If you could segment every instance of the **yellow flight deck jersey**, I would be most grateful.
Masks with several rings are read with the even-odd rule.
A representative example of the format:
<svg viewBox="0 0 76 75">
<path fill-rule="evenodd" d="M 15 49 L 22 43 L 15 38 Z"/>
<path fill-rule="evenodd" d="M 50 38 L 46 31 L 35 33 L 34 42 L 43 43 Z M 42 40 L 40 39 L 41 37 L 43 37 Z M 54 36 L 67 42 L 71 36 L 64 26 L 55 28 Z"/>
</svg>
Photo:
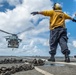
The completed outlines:
<svg viewBox="0 0 76 75">
<path fill-rule="evenodd" d="M 60 26 L 65 27 L 65 20 L 68 19 L 72 19 L 70 16 L 62 12 L 62 10 L 50 10 L 48 11 L 42 11 L 42 14 L 45 16 L 49 16 L 50 18 L 50 29 L 53 30 L 55 28 Z"/>
</svg>

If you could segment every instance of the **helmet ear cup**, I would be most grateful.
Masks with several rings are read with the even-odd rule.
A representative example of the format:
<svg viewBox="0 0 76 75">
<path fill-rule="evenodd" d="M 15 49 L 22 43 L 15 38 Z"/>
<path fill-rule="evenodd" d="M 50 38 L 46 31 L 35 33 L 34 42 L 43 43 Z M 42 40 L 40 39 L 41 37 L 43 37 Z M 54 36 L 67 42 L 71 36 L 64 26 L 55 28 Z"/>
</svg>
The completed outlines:
<svg viewBox="0 0 76 75">
<path fill-rule="evenodd" d="M 55 10 L 56 3 L 54 3 L 53 10 Z"/>
</svg>

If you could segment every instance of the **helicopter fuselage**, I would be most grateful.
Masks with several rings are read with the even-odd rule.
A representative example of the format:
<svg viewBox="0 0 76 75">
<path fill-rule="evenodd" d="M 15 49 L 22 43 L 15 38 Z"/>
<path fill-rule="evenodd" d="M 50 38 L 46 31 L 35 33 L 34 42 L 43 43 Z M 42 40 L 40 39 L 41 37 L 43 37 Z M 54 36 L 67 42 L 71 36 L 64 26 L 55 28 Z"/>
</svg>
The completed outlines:
<svg viewBox="0 0 76 75">
<path fill-rule="evenodd" d="M 11 48 L 18 48 L 19 46 L 19 44 L 22 40 L 17 37 L 19 36 L 15 35 L 15 37 L 13 34 L 11 37 L 10 35 L 7 39 L 6 37 L 6 41 L 8 41 L 8 47 Z"/>
</svg>

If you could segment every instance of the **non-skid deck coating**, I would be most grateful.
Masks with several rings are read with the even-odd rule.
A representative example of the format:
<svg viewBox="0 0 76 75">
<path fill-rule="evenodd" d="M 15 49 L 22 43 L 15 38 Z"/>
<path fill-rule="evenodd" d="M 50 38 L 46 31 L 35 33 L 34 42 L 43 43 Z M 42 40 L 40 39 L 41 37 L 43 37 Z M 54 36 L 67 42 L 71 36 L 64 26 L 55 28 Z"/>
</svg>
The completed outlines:
<svg viewBox="0 0 76 75">
<path fill-rule="evenodd" d="M 76 59 L 72 58 L 71 59 L 71 63 L 66 63 L 61 60 L 65 60 L 61 58 L 57 58 L 59 59 L 56 59 L 56 62 L 52 62 L 46 61 L 46 64 L 43 66 L 36 66 L 35 69 L 31 70 L 18 72 L 14 74 L 11 75 L 76 75 Z M 0 67 L 5 66 L 5 67 L 9 67 L 13 65 L 18 65 L 16 64 L 0 64 Z M 27 60 L 29 60 L 28 58 Z M 30 56 L 30 58 L 31 58 L 31 57 Z M 41 57 L 41 59 L 42 59 L 42 58 Z M 46 60 L 47 60 L 47 59 L 46 58 Z"/>
</svg>

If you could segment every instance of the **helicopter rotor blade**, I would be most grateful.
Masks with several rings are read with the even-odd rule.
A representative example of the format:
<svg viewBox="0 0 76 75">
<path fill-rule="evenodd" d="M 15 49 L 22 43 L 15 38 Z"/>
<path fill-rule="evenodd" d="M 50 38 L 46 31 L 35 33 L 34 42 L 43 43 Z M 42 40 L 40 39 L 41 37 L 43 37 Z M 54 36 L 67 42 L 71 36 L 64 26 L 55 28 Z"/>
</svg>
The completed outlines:
<svg viewBox="0 0 76 75">
<path fill-rule="evenodd" d="M 5 33 L 10 34 L 12 35 L 13 34 L 0 29 L 0 31 Z"/>
<path fill-rule="evenodd" d="M 21 32 L 20 32 L 16 34 L 20 34 L 26 31 L 28 31 L 34 29 L 34 27 L 30 27 L 26 29 Z"/>
<path fill-rule="evenodd" d="M 2 36 L 5 38 L 11 37 L 9 36 Z"/>
</svg>

